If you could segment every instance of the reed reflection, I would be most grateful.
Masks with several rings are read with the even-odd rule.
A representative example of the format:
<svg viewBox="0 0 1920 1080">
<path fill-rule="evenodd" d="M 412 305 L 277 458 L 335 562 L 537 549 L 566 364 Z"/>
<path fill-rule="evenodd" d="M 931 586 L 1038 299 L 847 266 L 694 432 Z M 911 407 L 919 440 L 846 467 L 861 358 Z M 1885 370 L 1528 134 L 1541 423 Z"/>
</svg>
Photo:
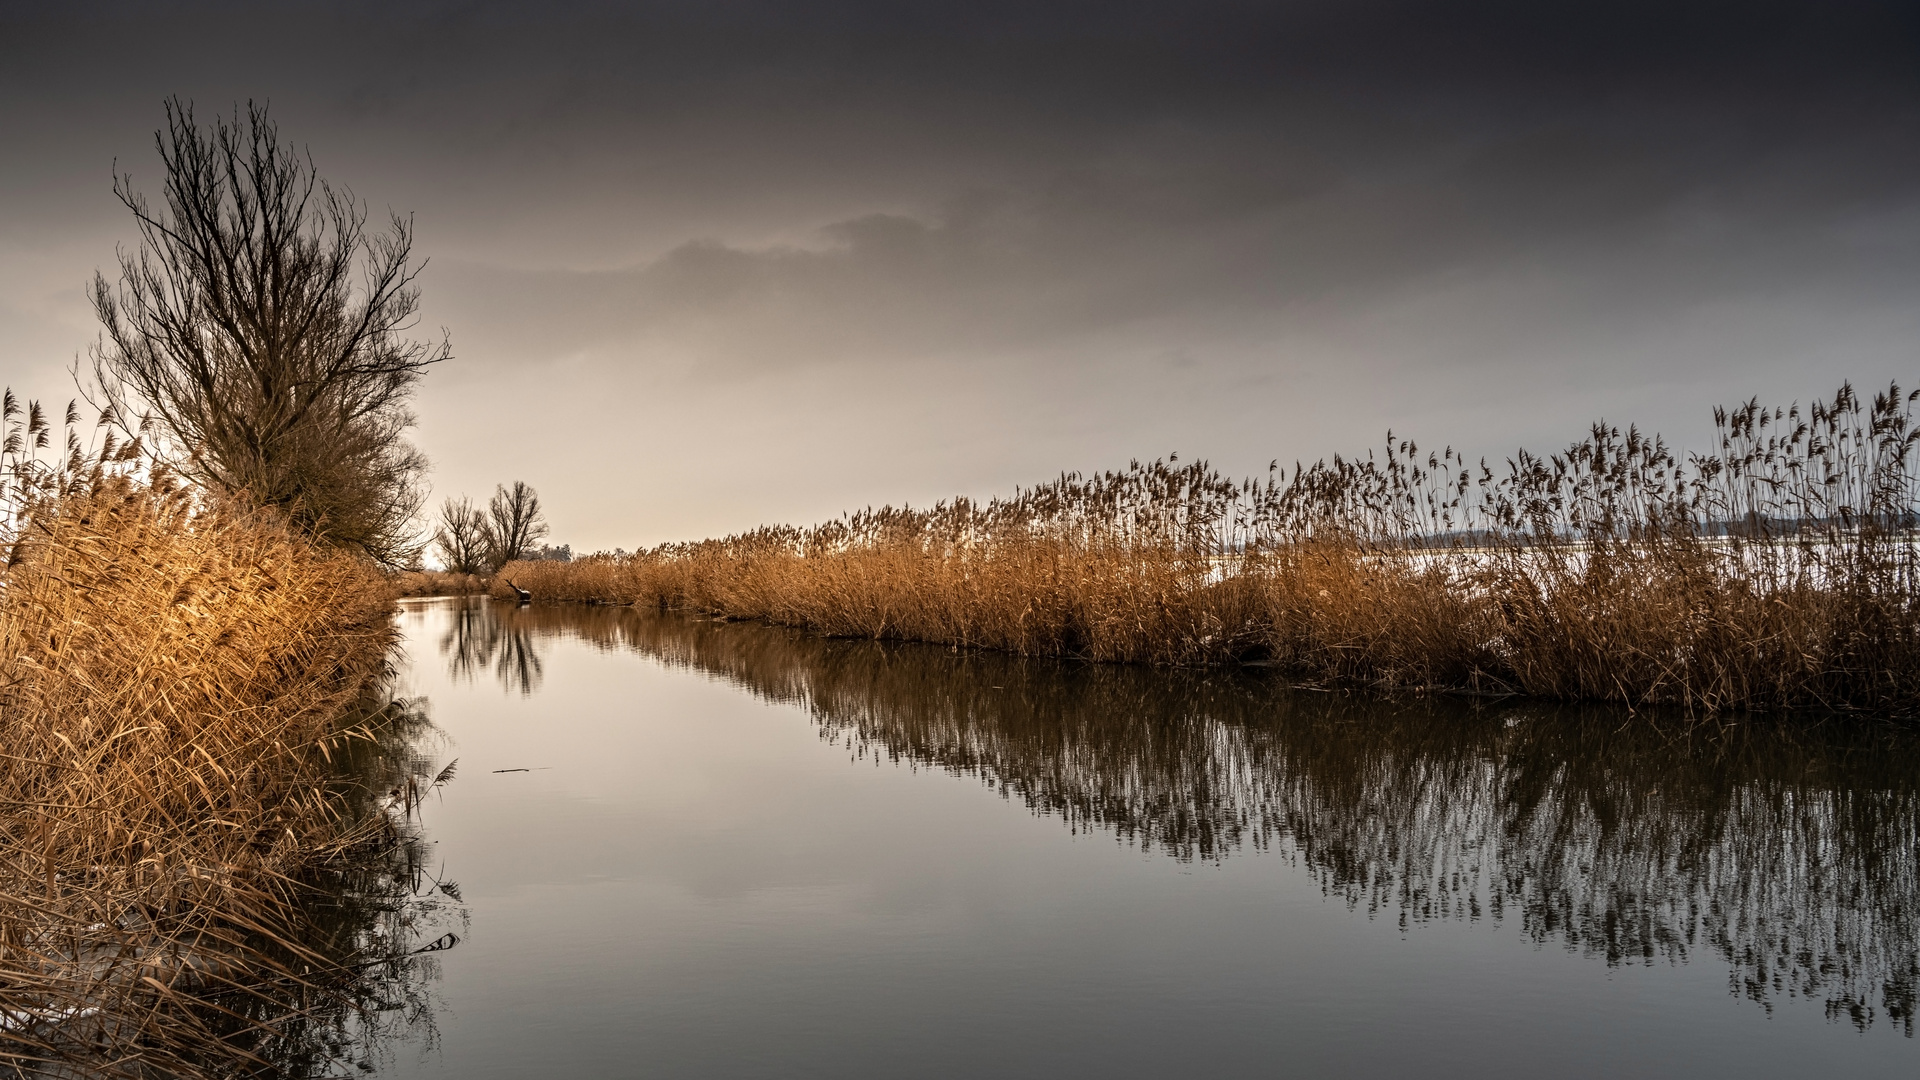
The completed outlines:
<svg viewBox="0 0 1920 1080">
<path fill-rule="evenodd" d="M 0 980 L 0 1077 L 36 1080 L 107 1078 L 184 1080 L 230 1076 L 327 1077 L 379 1071 L 403 1042 L 430 1049 L 436 1041 L 438 954 L 457 945 L 467 922 L 458 884 L 434 874 L 418 811 L 427 792 L 453 779 L 453 767 L 436 767 L 418 749 L 431 726 L 422 700 L 371 701 L 329 750 L 338 811 L 353 818 L 340 846 L 309 871 L 277 882 L 291 901 L 285 911 L 229 910 L 203 930 L 184 934 L 170 926 L 182 913 L 151 910 L 38 949 L 64 949 L 56 959 L 82 961 L 80 978 L 57 979 L 17 961 L 34 950 L 14 926 L 15 965 Z"/>
<path fill-rule="evenodd" d="M 1302 691 L 1256 673 L 1067 664 L 929 647 L 828 639 L 780 629 L 604 607 L 474 608 L 500 629 L 459 635 L 460 642 L 518 635 L 535 659 L 545 640 L 561 635 L 723 677 L 762 698 L 806 706 L 829 738 L 860 754 L 972 776 L 1077 830 L 1101 830 L 1178 859 L 1220 860 L 1256 851 L 1290 860 L 1349 905 L 1408 927 L 1443 919 L 1499 921 L 1611 965 L 1717 957 L 1728 965 L 1730 988 L 1771 1009 L 1779 1000 L 1805 998 L 1862 1027 L 1883 1019 L 1912 1035 L 1920 961 L 1920 742 L 1884 728 L 1755 724 L 1705 731 L 1611 710 L 1410 698 L 1395 700 Z"/>
</svg>

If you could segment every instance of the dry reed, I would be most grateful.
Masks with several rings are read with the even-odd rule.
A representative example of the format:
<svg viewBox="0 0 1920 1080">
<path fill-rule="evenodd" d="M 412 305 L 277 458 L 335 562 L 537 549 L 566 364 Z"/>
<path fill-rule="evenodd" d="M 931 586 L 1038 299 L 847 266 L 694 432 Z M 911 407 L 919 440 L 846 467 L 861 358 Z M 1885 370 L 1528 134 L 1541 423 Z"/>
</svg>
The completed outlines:
<svg viewBox="0 0 1920 1080">
<path fill-rule="evenodd" d="M 925 510 L 881 508 L 806 529 L 778 525 L 720 539 L 557 563 L 512 563 L 500 573 L 543 599 L 642 604 L 799 626 L 832 635 L 922 641 L 1051 656 L 1178 665 L 1272 662 L 1314 681 L 1678 705 L 1695 712 L 1813 707 L 1910 711 L 1920 696 L 1920 559 L 1916 558 L 1913 400 L 1895 386 L 1865 402 L 1849 386 L 1810 407 L 1717 409 L 1718 447 L 1681 460 L 1658 438 L 1601 424 L 1564 452 L 1542 458 L 1521 451 L 1498 468 L 1389 438 L 1383 455 L 1272 470 L 1263 481 L 1231 482 L 1203 463 L 1156 462 L 1094 476 L 1073 475 L 982 504 L 961 498 Z"/>
<path fill-rule="evenodd" d="M 407 716 L 378 694 L 394 639 L 387 588 L 363 560 L 317 550 L 266 517 L 204 504 L 153 475 L 137 475 L 116 449 L 38 467 L 10 440 L 7 566 L 0 578 L 0 945 L 0 1069 L 27 1076 L 224 1076 L 334 1053 L 365 955 L 369 909 L 343 917 L 340 905 L 376 906 L 408 844 L 368 790 L 399 779 Z M 343 894 L 325 881 L 358 874 L 364 880 Z M 314 911 L 332 906 L 331 925 L 315 924 Z"/>
<path fill-rule="evenodd" d="M 476 595 L 488 592 L 489 580 L 481 575 L 428 570 L 414 570 L 392 574 L 389 579 L 394 595 L 402 598 Z"/>
</svg>

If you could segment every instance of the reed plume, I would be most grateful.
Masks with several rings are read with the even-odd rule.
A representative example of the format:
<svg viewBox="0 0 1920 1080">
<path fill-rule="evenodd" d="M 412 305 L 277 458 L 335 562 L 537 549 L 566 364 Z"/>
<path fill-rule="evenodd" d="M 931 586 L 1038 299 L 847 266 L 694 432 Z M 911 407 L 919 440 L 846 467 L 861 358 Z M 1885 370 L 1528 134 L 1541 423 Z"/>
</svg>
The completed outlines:
<svg viewBox="0 0 1920 1080">
<path fill-rule="evenodd" d="M 121 445 L 85 449 L 72 439 L 61 459 L 37 460 L 46 421 L 34 408 L 6 444 L 6 569 L 0 576 L 0 807 L 0 1062 L 19 1075 L 223 1076 L 331 1052 L 369 955 L 365 929 L 399 901 L 387 895 L 410 842 L 374 795 L 412 777 L 401 749 L 419 722 L 380 693 L 394 639 L 386 582 L 364 559 L 317 549 L 270 515 L 204 499 L 167 481 Z M 327 884 L 346 875 L 359 882 L 345 892 Z"/>
<path fill-rule="evenodd" d="M 1754 401 L 1716 412 L 1716 448 L 1681 459 L 1658 437 L 1601 423 L 1558 455 L 1516 454 L 1498 466 L 1393 438 L 1366 459 L 1334 458 L 1235 483 L 1202 462 L 1157 461 L 1095 475 L 1070 474 L 1001 499 L 862 511 L 810 528 L 771 526 L 724 538 L 558 563 L 513 563 L 507 574 L 542 599 L 634 603 L 800 626 L 832 635 L 923 641 L 1036 655 L 1180 665 L 1268 662 L 1320 682 L 1680 705 L 1695 712 L 1809 707 L 1910 710 L 1920 694 L 1920 566 L 1916 565 L 1913 401 L 1895 385 L 1865 401 L 1849 386 L 1809 407 L 1767 408 Z"/>
</svg>

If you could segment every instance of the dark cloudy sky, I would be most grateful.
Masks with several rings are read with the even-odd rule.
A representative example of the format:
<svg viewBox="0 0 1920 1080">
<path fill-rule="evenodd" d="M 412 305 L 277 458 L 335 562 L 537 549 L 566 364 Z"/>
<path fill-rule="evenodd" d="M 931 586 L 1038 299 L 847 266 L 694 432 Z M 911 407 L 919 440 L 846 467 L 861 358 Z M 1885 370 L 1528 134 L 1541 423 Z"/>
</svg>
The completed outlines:
<svg viewBox="0 0 1920 1080">
<path fill-rule="evenodd" d="M 1378 445 L 1386 429 L 1491 455 L 1566 443 L 1592 419 L 1635 420 L 1700 446 L 1715 402 L 1807 398 L 1839 384 L 1920 383 L 1920 8 L 1912 4 L 1244 3 L 416 4 L 0 4 L 0 372 L 13 386 L 64 400 L 67 364 L 95 335 L 82 286 L 134 234 L 109 189 L 113 161 L 156 190 L 151 135 L 169 93 L 213 109 L 261 98 L 327 177 L 417 220 L 428 328 L 449 328 L 459 357 L 425 382 L 418 439 L 434 460 L 436 492 L 486 494 L 497 480 L 526 478 L 544 494 L 558 538 L 588 549 L 700 536 L 774 520 L 812 521 L 861 505 L 972 494 L 1177 451 L 1237 472 Z"/>
</svg>

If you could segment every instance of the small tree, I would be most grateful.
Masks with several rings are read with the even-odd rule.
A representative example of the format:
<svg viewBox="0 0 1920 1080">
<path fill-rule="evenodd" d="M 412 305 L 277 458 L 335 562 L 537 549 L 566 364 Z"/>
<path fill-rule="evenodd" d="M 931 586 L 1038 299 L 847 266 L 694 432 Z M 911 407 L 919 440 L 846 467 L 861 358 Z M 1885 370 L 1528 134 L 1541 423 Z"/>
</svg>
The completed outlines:
<svg viewBox="0 0 1920 1080">
<path fill-rule="evenodd" d="M 120 255 L 118 287 L 96 273 L 91 296 L 105 333 L 93 353 L 93 372 L 112 412 L 123 418 L 150 416 L 186 476 L 283 510 L 293 523 L 320 539 L 360 548 L 390 565 L 409 561 L 414 551 L 411 523 L 423 500 L 424 457 L 402 438 L 414 421 L 406 403 L 425 368 L 450 356 L 450 344 L 407 340 L 418 306 L 411 220 L 393 214 L 384 233 L 368 233 L 365 204 L 319 179 L 309 157 L 284 144 L 261 106 L 201 128 L 189 104 L 172 99 L 155 140 L 164 170 L 162 206 L 152 207 L 126 174 L 115 173 L 114 193 L 134 215 L 140 246 Z"/>
<path fill-rule="evenodd" d="M 494 570 L 513 560 L 528 557 L 538 541 L 548 535 L 549 529 L 544 520 L 537 494 L 533 488 L 522 481 L 515 481 L 511 487 L 499 486 L 489 503 L 486 526 L 490 544 L 490 560 Z"/>
<path fill-rule="evenodd" d="M 448 571 L 466 574 L 480 573 L 489 569 L 489 531 L 487 517 L 475 509 L 470 499 L 463 496 L 457 500 L 450 497 L 444 500 L 432 541 L 433 546 Z"/>
</svg>

